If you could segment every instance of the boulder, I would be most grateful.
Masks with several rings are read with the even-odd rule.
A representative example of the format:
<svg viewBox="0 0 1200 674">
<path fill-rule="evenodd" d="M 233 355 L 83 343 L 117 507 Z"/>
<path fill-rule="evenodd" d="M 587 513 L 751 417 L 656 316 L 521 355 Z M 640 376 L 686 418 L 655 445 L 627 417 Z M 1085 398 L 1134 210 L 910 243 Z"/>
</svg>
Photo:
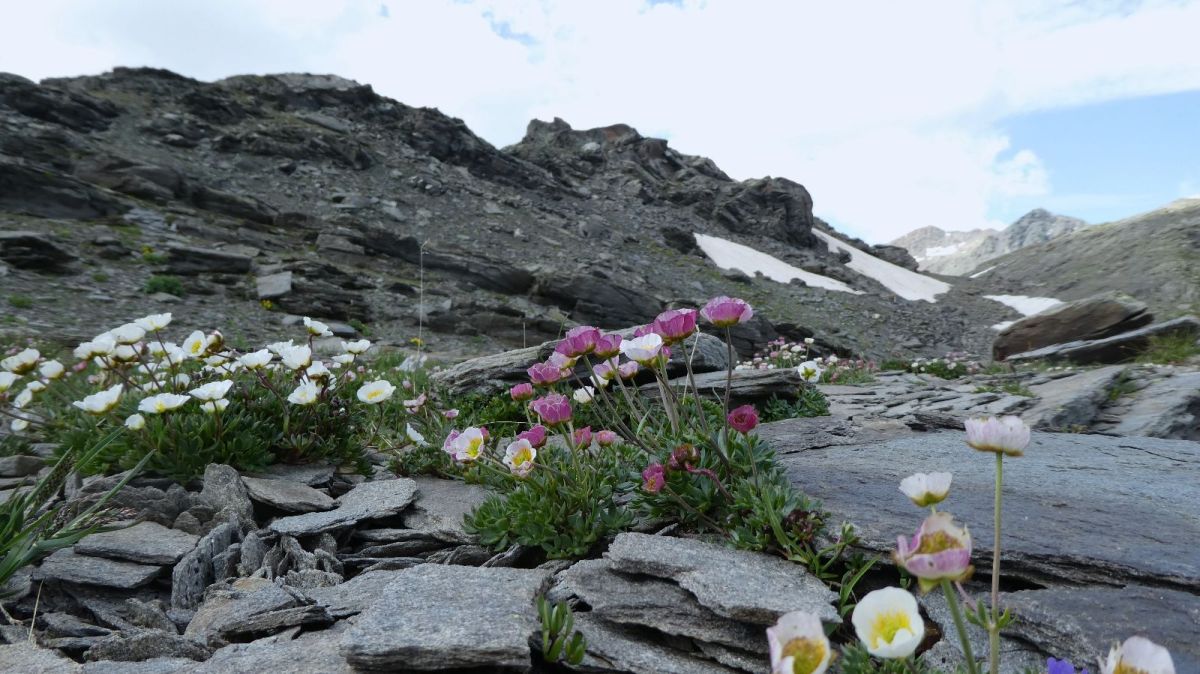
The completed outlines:
<svg viewBox="0 0 1200 674">
<path fill-rule="evenodd" d="M 281 518 L 271 523 L 269 528 L 274 532 L 291 536 L 309 536 L 350 527 L 365 519 L 385 518 L 398 514 L 410 505 L 416 497 L 417 485 L 412 479 L 400 478 L 362 483 L 339 498 L 336 509 Z"/>
<path fill-rule="evenodd" d="M 209 464 L 205 470 L 203 478 L 203 487 L 198 499 L 218 513 L 225 511 L 235 513 L 243 526 L 251 526 L 254 521 L 254 512 L 247 488 L 236 469 L 224 464 Z"/>
<path fill-rule="evenodd" d="M 170 529 L 154 522 L 141 522 L 134 525 L 111 531 L 89 535 L 76 544 L 75 551 L 81 554 L 153 565 L 173 565 L 196 546 L 199 537 L 176 529 Z"/>
<path fill-rule="evenodd" d="M 1109 401 L 1109 391 L 1124 367 L 1115 365 L 1098 368 L 1029 387 L 1030 392 L 1038 399 L 1034 406 L 1020 415 L 1028 425 L 1039 429 L 1064 430 L 1089 427 L 1099 414 L 1101 409 Z"/>
<path fill-rule="evenodd" d="M 46 234 L 26 231 L 11 231 L 9 232 L 0 232 L 0 260 L 17 268 L 48 272 L 62 272 L 67 265 L 75 260 L 76 256 Z"/>
<path fill-rule="evenodd" d="M 110 193 L 76 178 L 57 173 L 20 161 L 0 156 L 0 212 L 12 212 L 48 218 L 92 219 L 121 213 L 129 209 Z"/>
<path fill-rule="evenodd" d="M 55 580 L 79 584 L 100 586 L 127 590 L 147 585 L 157 578 L 162 571 L 162 566 L 138 564 L 129 562 L 78 554 L 70 548 L 62 548 L 46 558 L 34 573 L 34 580 Z"/>
<path fill-rule="evenodd" d="M 1154 319 L 1144 304 L 1108 296 L 1098 296 L 1061 305 L 1016 321 L 998 334 L 993 344 L 993 357 L 997 360 L 1004 360 L 1013 354 L 1024 353 L 1052 345 L 1106 338 L 1146 326 Z"/>
<path fill-rule="evenodd" d="M 258 502 L 283 511 L 300 513 L 329 510 L 335 507 L 335 501 L 326 494 L 305 485 L 290 481 L 242 477 L 242 481 L 251 500 Z"/>
<path fill-rule="evenodd" d="M 57 650 L 39 647 L 30 641 L 21 641 L 16 643 L 0 645 L 0 671 L 27 674 L 79 674 L 80 665 L 63 656 Z"/>
<path fill-rule="evenodd" d="M 241 539 L 239 526 L 231 521 L 220 524 L 198 541 L 196 547 L 176 564 L 172 573 L 171 598 L 171 607 L 177 609 L 191 609 L 200 604 L 206 588 L 214 581 L 225 579 L 223 557 Z"/>
<path fill-rule="evenodd" d="M 1134 394 L 1131 408 L 1123 414 L 1121 420 L 1109 432 L 1121 435 L 1200 440 L 1200 372 L 1190 372 L 1157 380 Z"/>
<path fill-rule="evenodd" d="M 206 273 L 244 274 L 250 271 L 252 262 L 251 258 L 245 255 L 215 249 L 178 245 L 171 245 L 167 251 L 168 255 L 167 266 L 171 273 L 181 275 L 192 275 Z"/>
<path fill-rule="evenodd" d="M 1151 339 L 1157 336 L 1188 335 L 1193 334 L 1200 335 L 1200 318 L 1193 316 L 1185 316 L 1100 339 L 1061 343 L 1009 356 L 1007 360 L 1014 363 L 1043 360 L 1054 361 L 1067 361 L 1077 364 L 1114 363 L 1128 361 L 1140 355 L 1150 344 Z"/>
<path fill-rule="evenodd" d="M 766 370 L 733 370 L 730 391 L 731 404 L 762 403 L 773 397 L 788 399 L 797 399 L 801 387 L 808 385 L 793 368 Z M 695 386 L 701 395 L 708 395 L 718 400 L 723 400 L 729 379 L 727 373 L 722 370 L 695 375 Z M 682 390 L 691 388 L 687 377 L 678 377 L 669 381 L 673 387 Z M 639 390 L 648 395 L 658 395 L 657 384 L 645 384 Z"/>
</svg>

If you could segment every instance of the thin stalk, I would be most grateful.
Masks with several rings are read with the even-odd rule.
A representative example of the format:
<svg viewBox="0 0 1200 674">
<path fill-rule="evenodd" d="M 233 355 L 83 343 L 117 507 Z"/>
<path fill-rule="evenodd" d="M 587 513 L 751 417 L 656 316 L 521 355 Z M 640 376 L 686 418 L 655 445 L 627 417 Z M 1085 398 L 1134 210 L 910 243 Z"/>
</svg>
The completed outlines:
<svg viewBox="0 0 1200 674">
<path fill-rule="evenodd" d="M 994 531 L 992 577 L 991 581 L 992 617 L 988 624 L 990 655 L 989 660 L 991 674 L 999 674 L 999 637 L 1000 625 L 999 590 L 1001 555 L 1002 494 L 1003 472 L 1003 452 L 996 452 L 996 472 L 994 490 Z"/>
<path fill-rule="evenodd" d="M 978 674 L 978 664 L 974 657 L 966 627 L 956 596 L 949 580 L 943 579 L 940 584 L 944 594 L 959 636 L 964 655 L 967 662 L 968 674 Z"/>
<path fill-rule="evenodd" d="M 693 343 L 691 351 L 685 361 L 685 365 L 688 378 L 688 383 L 691 387 L 695 402 L 696 412 L 700 419 L 705 437 L 711 437 L 711 432 L 695 380 L 692 363 L 696 349 L 699 342 L 699 331 L 693 336 Z"/>
</svg>

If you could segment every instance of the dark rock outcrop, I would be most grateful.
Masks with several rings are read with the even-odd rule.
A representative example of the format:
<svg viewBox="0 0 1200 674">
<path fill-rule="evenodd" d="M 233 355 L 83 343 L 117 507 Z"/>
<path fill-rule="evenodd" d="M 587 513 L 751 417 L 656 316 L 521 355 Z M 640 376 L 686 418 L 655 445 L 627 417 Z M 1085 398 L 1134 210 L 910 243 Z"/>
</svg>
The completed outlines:
<svg viewBox="0 0 1200 674">
<path fill-rule="evenodd" d="M 993 358 L 1003 360 L 1013 354 L 1024 353 L 1052 345 L 1078 341 L 1096 340 L 1127 332 L 1152 323 L 1153 318 L 1144 304 L 1108 296 L 1100 296 L 1065 304 L 1019 320 L 1000 332 L 993 345 Z"/>
</svg>

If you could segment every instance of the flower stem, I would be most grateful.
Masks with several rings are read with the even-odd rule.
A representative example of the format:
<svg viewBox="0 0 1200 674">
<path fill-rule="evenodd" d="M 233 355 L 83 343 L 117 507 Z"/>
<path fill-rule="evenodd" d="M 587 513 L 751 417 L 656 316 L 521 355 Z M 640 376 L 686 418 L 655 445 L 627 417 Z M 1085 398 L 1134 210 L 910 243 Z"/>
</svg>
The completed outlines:
<svg viewBox="0 0 1200 674">
<path fill-rule="evenodd" d="M 989 660 L 991 674 L 999 674 L 999 634 L 1000 626 L 999 589 L 1001 554 L 1002 494 L 1003 472 L 1003 452 L 996 452 L 996 470 L 994 494 L 994 533 L 992 575 L 991 581 L 992 617 L 988 624 L 990 655 Z"/>
<path fill-rule="evenodd" d="M 964 655 L 967 662 L 968 674 L 978 674 L 978 664 L 975 660 L 966 627 L 957 598 L 949 580 L 941 579 L 941 587 L 944 594 L 959 636 Z"/>
</svg>

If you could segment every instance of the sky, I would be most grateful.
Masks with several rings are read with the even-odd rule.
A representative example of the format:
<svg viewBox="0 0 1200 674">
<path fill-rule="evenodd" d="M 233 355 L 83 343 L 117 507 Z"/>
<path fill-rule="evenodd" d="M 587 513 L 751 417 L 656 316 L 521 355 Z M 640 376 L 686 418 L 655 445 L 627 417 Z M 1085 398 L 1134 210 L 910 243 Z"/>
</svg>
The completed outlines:
<svg viewBox="0 0 1200 674">
<path fill-rule="evenodd" d="M 0 25 L 0 69 L 36 79 L 102 72 L 118 65 L 162 67 L 209 82 L 235 74 L 308 71 L 339 74 L 371 85 L 383 95 L 462 118 L 477 134 L 500 147 L 519 141 L 529 120 L 560 117 L 578 129 L 627 122 L 645 135 L 664 137 L 680 152 L 708 156 L 735 179 L 780 175 L 804 184 L 813 196 L 815 213 L 844 231 L 877 244 L 928 224 L 955 230 L 1003 226 L 1036 206 L 1097 222 L 1119 219 L 1200 191 L 1200 1 L 1132 0 L 923 0 L 919 3 L 776 0 L 41 0 L 6 3 Z"/>
</svg>

